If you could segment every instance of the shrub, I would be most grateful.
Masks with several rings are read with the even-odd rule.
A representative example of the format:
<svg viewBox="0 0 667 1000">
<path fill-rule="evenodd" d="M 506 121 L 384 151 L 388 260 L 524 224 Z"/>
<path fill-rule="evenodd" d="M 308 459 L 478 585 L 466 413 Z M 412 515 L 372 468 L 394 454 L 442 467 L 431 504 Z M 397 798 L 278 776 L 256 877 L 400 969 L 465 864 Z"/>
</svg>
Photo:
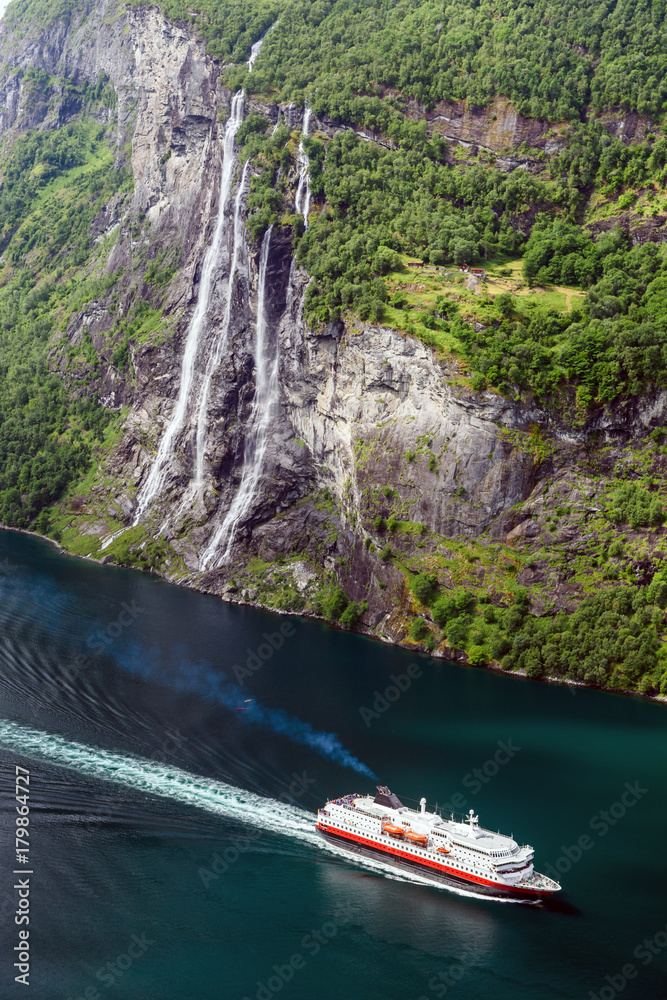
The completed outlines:
<svg viewBox="0 0 667 1000">
<path fill-rule="evenodd" d="M 472 645 L 468 651 L 468 661 L 473 666 L 484 666 L 488 661 L 488 657 L 485 649 L 479 645 Z"/>
<path fill-rule="evenodd" d="M 543 673 L 543 666 L 538 652 L 534 649 L 530 649 L 525 652 L 523 665 L 527 676 L 534 678 L 541 676 Z"/>
<path fill-rule="evenodd" d="M 339 619 L 349 603 L 349 599 L 343 590 L 338 587 L 334 587 L 322 602 L 322 610 L 326 619 L 330 621 L 334 621 Z"/>
<path fill-rule="evenodd" d="M 524 611 L 520 606 L 514 605 L 508 609 L 504 617 L 504 623 L 506 631 L 511 634 L 521 628 L 525 615 Z"/>
<path fill-rule="evenodd" d="M 472 610 L 474 606 L 475 600 L 474 595 L 467 591 L 454 591 L 438 598 L 433 605 L 433 618 L 439 626 L 443 627 L 452 619 L 457 617 L 463 612 Z"/>
<path fill-rule="evenodd" d="M 385 246 L 380 246 L 376 252 L 373 259 L 373 268 L 376 274 L 385 275 L 391 271 L 403 270 L 402 262 L 398 253 L 390 248 Z"/>
<path fill-rule="evenodd" d="M 392 552 L 391 548 L 388 544 L 380 553 L 380 557 L 382 561 L 387 561 L 391 558 Z"/>
<path fill-rule="evenodd" d="M 661 525 L 665 518 L 664 510 L 659 498 L 650 492 L 645 487 L 638 483 L 626 482 L 613 491 L 611 503 L 607 510 L 608 516 L 613 523 L 618 524 L 626 522 L 633 528 L 652 526 L 656 527 Z"/>
<path fill-rule="evenodd" d="M 491 604 L 484 609 L 483 618 L 486 623 L 491 624 L 496 621 L 496 616 L 494 607 Z"/>
<path fill-rule="evenodd" d="M 657 605 L 661 608 L 665 608 L 667 605 L 667 582 L 655 578 L 648 589 L 647 594 L 651 602 Z"/>
<path fill-rule="evenodd" d="M 491 652 L 494 659 L 500 662 L 504 656 L 510 652 L 511 644 L 507 638 L 503 636 L 498 636 L 493 642 L 491 648 Z"/>
<path fill-rule="evenodd" d="M 425 605 L 429 605 L 434 598 L 437 581 L 433 574 L 423 573 L 419 573 L 412 581 L 412 588 L 413 592 L 419 601 Z"/>
<path fill-rule="evenodd" d="M 376 531 L 380 533 L 384 531 L 386 526 L 385 519 L 379 515 L 374 519 L 373 526 Z"/>
<path fill-rule="evenodd" d="M 651 677 L 646 673 L 642 678 L 639 684 L 638 688 L 641 693 L 646 694 L 653 694 L 655 690 Z"/>
<path fill-rule="evenodd" d="M 412 623 L 409 630 L 410 637 L 418 641 L 425 639 L 430 634 L 428 626 L 423 618 L 416 618 Z"/>
<path fill-rule="evenodd" d="M 468 624 L 464 618 L 456 618 L 449 622 L 446 628 L 446 635 L 448 643 L 452 647 L 461 649 L 465 644 L 468 633 Z"/>
<path fill-rule="evenodd" d="M 340 615 L 340 624 L 344 627 L 350 629 L 356 625 L 360 617 L 360 611 L 356 603 L 350 601 Z"/>
<path fill-rule="evenodd" d="M 401 290 L 397 290 L 392 297 L 389 304 L 393 307 L 399 310 L 403 310 L 408 304 L 408 300 L 406 294 Z"/>
</svg>

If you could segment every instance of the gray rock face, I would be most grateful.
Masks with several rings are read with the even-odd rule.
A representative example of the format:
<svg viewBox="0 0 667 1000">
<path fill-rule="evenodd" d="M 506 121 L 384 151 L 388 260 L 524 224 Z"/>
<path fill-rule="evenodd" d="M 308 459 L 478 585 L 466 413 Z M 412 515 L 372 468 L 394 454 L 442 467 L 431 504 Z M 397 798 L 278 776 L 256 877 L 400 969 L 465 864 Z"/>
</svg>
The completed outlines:
<svg viewBox="0 0 667 1000">
<path fill-rule="evenodd" d="M 303 301 L 309 278 L 293 262 L 290 233 L 277 231 L 271 237 L 264 305 L 267 329 L 266 356 L 277 361 L 278 378 L 258 481 L 240 518 L 230 563 L 206 558 L 247 475 L 257 379 L 256 347 L 260 249 L 243 237 L 236 281 L 229 287 L 234 232 L 230 212 L 215 273 L 215 288 L 195 364 L 193 394 L 199 392 L 220 333 L 228 295 L 233 303 L 227 345 L 213 376 L 206 418 L 205 476 L 202 485 L 193 484 L 196 428 L 194 398 L 170 459 L 164 487 L 141 520 L 171 541 L 193 583 L 229 595 L 234 565 L 250 556 L 296 552 L 343 577 L 352 597 L 363 597 L 371 580 L 381 581 L 369 594 L 376 615 L 399 597 L 401 575 L 368 546 L 373 520 L 390 514 L 448 537 L 530 537 L 533 523 L 510 510 L 531 495 L 537 483 L 571 461 L 592 429 L 615 441 L 664 422 L 666 394 L 630 407 L 601 412 L 576 433 L 553 425 L 539 408 L 514 403 L 494 393 L 473 393 L 453 362 L 443 363 L 424 344 L 395 330 L 350 320 L 313 331 L 303 319 Z M 178 252 L 179 271 L 159 304 L 172 327 L 162 341 L 133 346 L 134 383 L 107 366 L 98 385 L 105 405 L 129 407 L 123 437 L 107 468 L 114 485 L 96 488 L 96 503 L 131 524 L 136 512 L 136 495 L 148 474 L 178 396 L 187 331 L 200 290 L 202 263 L 218 210 L 223 154 L 223 133 L 231 96 L 219 86 L 219 67 L 189 28 L 168 22 L 156 8 L 114 8 L 103 0 L 79 16 L 18 40 L 1 27 L 0 136 L 34 127 L 49 128 L 76 112 L 61 95 L 28 113 L 21 76 L 11 69 L 38 66 L 52 74 L 96 81 L 102 71 L 112 79 L 118 95 L 115 117 L 117 162 L 122 164 L 128 142 L 135 189 L 128 203 L 110 202 L 97 221 L 97 237 L 119 230 L 105 267 L 130 271 L 137 248 Z M 99 331 L 109 327 L 106 302 L 91 303 L 68 327 L 67 336 L 75 344 L 86 328 L 101 351 Z M 532 131 L 506 107 L 493 142 L 504 149 L 510 135 L 541 142 L 547 127 L 538 122 Z M 481 143 L 490 127 L 458 109 L 446 131 Z M 551 458 L 540 457 L 529 439 L 535 424 L 549 432 L 553 443 Z M 292 107 L 280 109 L 290 128 L 300 127 L 302 112 Z M 312 576 L 303 562 L 296 583 L 303 590 Z M 134 237 L 130 226 L 139 217 L 146 220 L 142 235 Z M 257 106 L 275 120 L 276 106 Z M 313 122 L 312 128 L 332 132 L 330 124 Z M 230 206 L 238 192 L 237 169 Z"/>
</svg>

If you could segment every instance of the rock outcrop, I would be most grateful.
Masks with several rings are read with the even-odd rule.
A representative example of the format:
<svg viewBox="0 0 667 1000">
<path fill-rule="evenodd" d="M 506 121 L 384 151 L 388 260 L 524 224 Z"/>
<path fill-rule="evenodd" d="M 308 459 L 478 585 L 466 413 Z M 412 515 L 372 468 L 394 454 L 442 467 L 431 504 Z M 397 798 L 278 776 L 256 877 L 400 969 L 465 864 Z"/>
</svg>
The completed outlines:
<svg viewBox="0 0 667 1000">
<path fill-rule="evenodd" d="M 91 539 L 91 554 L 103 557 L 114 549 L 95 548 L 91 522 L 100 541 L 130 528 L 144 546 L 159 535 L 176 555 L 164 574 L 230 598 L 263 601 L 259 588 L 238 589 L 236 576 L 253 559 L 268 563 L 293 558 L 291 585 L 280 568 L 273 573 L 275 586 L 303 595 L 327 574 L 337 577 L 354 600 L 368 600 L 367 627 L 376 627 L 392 609 L 410 605 L 403 583 L 405 567 L 427 568 L 430 555 L 448 559 L 447 539 L 480 540 L 509 547 L 541 535 L 531 503 L 561 482 L 564 468 L 581 461 L 589 432 L 598 432 L 613 446 L 663 421 L 664 399 L 599 413 L 574 433 L 535 406 L 472 390 L 455 362 L 440 360 L 427 345 L 394 329 L 349 319 L 311 330 L 302 313 L 308 276 L 295 266 L 289 230 L 272 233 L 264 298 L 258 303 L 259 250 L 244 234 L 237 277 L 229 281 L 234 239 L 231 210 L 216 271 L 215 289 L 195 362 L 194 387 L 200 387 L 217 344 L 228 295 L 233 304 L 225 349 L 213 375 L 206 415 L 205 476 L 200 484 L 195 480 L 196 408 L 193 404 L 171 455 L 164 488 L 137 521 L 137 492 L 145 481 L 178 396 L 185 339 L 199 292 L 202 262 L 217 212 L 223 164 L 223 134 L 232 96 L 220 86 L 220 67 L 188 26 L 169 22 L 156 8 L 121 8 L 104 1 L 17 40 L 6 27 L 1 29 L 0 134 L 9 139 L 28 128 L 47 128 L 79 113 L 57 82 L 37 107 L 27 100 L 21 71 L 36 66 L 57 80 L 110 78 L 118 95 L 116 108 L 106 113 L 115 130 L 115 161 L 131 169 L 135 185 L 129 198 L 108 203 L 96 222 L 95 240 L 116 234 L 103 265 L 105 273 L 123 273 L 113 302 L 102 297 L 71 318 L 65 337 L 74 344 L 86 329 L 102 360 L 94 387 L 107 407 L 127 407 L 117 446 L 101 460 L 99 479 L 71 515 Z M 245 447 L 252 422 L 258 363 L 255 345 L 259 310 L 264 309 L 270 357 L 277 360 L 277 391 L 257 486 L 240 520 L 228 562 L 210 547 L 223 527 L 250 458 Z M 425 117 L 448 138 L 501 152 L 524 142 L 546 148 L 548 125 L 519 118 L 506 103 L 480 113 L 463 107 L 436 107 Z M 164 317 L 160 335 L 132 345 L 132 377 L 122 376 L 110 362 L 113 318 L 148 291 Z M 163 292 L 155 293 L 143 284 L 147 262 L 168 253 L 177 271 Z M 537 567 L 534 579 L 549 580 L 566 605 L 572 595 L 565 583 Z M 279 109 L 291 129 L 301 126 L 301 113 L 293 107 Z M 463 579 L 454 569 L 439 572 L 444 586 L 453 586 Z M 468 553 L 477 580 L 493 574 Z M 236 170 L 232 202 L 239 194 L 241 170 Z M 274 120 L 276 107 L 255 104 Z M 582 496 L 581 477 L 567 487 Z M 313 122 L 312 128 L 332 132 L 331 124 Z M 61 363 L 58 342 L 53 351 L 54 368 Z M 401 637 L 395 621 L 386 634 Z M 398 529 L 383 535 L 391 518 Z"/>
</svg>

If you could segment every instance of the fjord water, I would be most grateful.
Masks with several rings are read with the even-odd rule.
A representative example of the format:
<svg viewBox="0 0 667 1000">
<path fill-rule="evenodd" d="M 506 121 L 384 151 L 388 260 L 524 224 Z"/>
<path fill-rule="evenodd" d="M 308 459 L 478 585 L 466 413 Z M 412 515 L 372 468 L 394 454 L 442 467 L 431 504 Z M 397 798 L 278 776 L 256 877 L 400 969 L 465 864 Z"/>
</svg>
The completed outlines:
<svg viewBox="0 0 667 1000">
<path fill-rule="evenodd" d="M 667 715 L 664 706 L 603 693 L 544 685 L 430 660 L 313 622 L 234 607 L 141 574 L 66 557 L 35 538 L 2 531 L 0 538 L 0 861 L 0 997 L 24 995 L 14 980 L 14 774 L 16 763 L 31 770 L 31 995 L 42 1000 L 117 998 L 140 1000 L 234 1000 L 246 997 L 339 998 L 571 998 L 618 994 L 628 962 L 637 970 L 622 991 L 624 997 L 663 997 L 667 913 L 665 765 Z M 564 889 L 562 905 L 552 908 L 494 902 L 432 888 L 326 850 L 312 833 L 310 816 L 327 796 L 373 788 L 364 765 L 401 795 L 443 804 L 457 793 L 488 824 L 536 846 L 538 867 L 559 866 Z M 395 702 L 379 702 L 376 718 L 361 712 L 414 662 L 419 674 Z M 242 675 L 251 652 L 260 668 Z M 583 837 L 588 850 L 570 850 Z"/>
</svg>

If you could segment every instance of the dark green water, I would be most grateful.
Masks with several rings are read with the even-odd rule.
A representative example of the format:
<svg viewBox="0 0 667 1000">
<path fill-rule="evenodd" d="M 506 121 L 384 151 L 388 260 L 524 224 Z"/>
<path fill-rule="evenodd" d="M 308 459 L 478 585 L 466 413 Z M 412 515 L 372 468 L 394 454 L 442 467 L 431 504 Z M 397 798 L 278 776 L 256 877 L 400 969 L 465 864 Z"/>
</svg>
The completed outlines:
<svg viewBox="0 0 667 1000">
<path fill-rule="evenodd" d="M 141 575 L 66 558 L 38 540 L 0 533 L 0 718 L 0 754 L 2 777 L 0 844 L 0 997 L 95 1000 L 228 1000 L 283 998 L 512 998 L 664 997 L 667 962 L 667 818 L 665 779 L 667 709 L 661 706 L 592 691 L 561 689 L 433 661 L 312 623 L 230 606 Z M 538 870 L 560 871 L 564 904 L 554 910 L 471 898 L 382 874 L 322 849 L 310 830 L 310 816 L 327 796 L 374 788 L 364 765 L 404 798 L 472 806 L 482 822 L 534 845 Z M 14 981 L 14 773 L 17 762 L 31 773 L 31 969 L 29 990 Z M 414 662 L 421 673 L 399 699 L 366 725 L 361 710 Z M 283 626 L 292 634 L 238 687 L 234 670 Z M 510 761 L 497 769 L 491 762 L 501 741 L 514 749 Z M 637 791 L 620 805 L 627 783 Z M 484 783 L 474 781 L 473 768 L 483 769 Z M 131 754 L 148 761 L 134 770 Z M 622 989 L 628 963 L 635 972 Z M 581 837 L 587 850 L 570 851 Z"/>
</svg>

